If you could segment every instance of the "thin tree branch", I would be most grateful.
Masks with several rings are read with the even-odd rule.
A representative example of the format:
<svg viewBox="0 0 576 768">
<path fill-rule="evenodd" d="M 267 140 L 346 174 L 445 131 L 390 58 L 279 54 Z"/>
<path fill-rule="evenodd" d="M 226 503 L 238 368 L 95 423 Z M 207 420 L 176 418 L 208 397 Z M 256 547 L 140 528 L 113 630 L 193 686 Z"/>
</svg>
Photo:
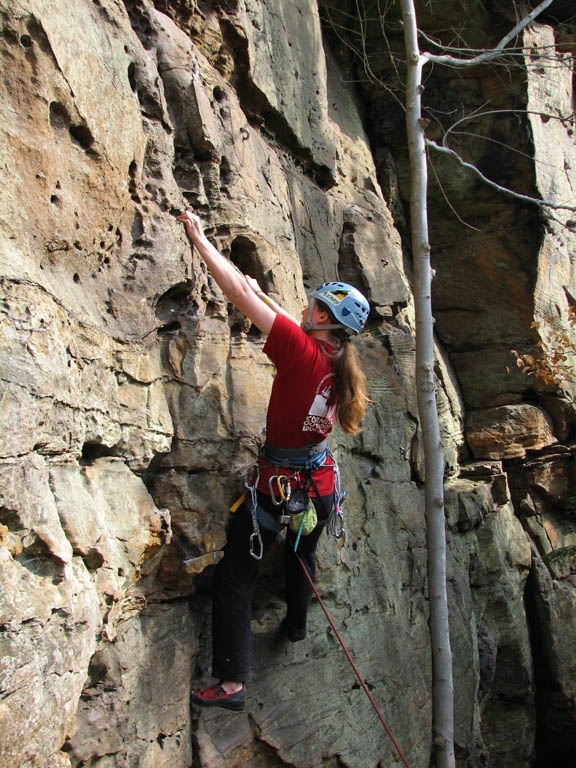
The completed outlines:
<svg viewBox="0 0 576 768">
<path fill-rule="evenodd" d="M 458 53 L 486 53 L 486 48 L 475 48 L 467 46 L 461 46 L 463 47 L 448 45 L 437 41 L 425 33 L 423 30 L 419 29 L 418 32 L 421 37 L 430 44 L 445 51 L 450 51 Z M 511 47 L 506 50 L 507 55 L 522 55 L 526 48 L 525 46 L 519 46 Z M 546 46 L 538 46 L 538 51 L 543 51 L 549 49 L 553 51 L 557 50 L 556 45 L 550 45 Z"/>
<path fill-rule="evenodd" d="M 542 2 L 521 20 L 515 26 L 508 34 L 504 36 L 494 48 L 486 51 L 470 59 L 463 59 L 447 55 L 436 55 L 425 51 L 421 55 L 425 62 L 430 62 L 448 65 L 456 67 L 463 67 L 474 66 L 496 58 L 501 55 L 508 44 L 517 36 L 544 10 L 552 4 L 553 0 L 542 0 Z"/>
<path fill-rule="evenodd" d="M 440 190 L 449 208 L 460 223 L 464 226 L 478 232 L 482 231 L 482 230 L 466 222 L 458 213 L 449 199 L 431 159 L 429 153 L 427 153 L 428 161 L 433 173 Z"/>
<path fill-rule="evenodd" d="M 432 140 L 426 139 L 426 145 L 437 151 L 448 155 L 454 158 L 464 167 L 470 170 L 480 178 L 484 183 L 502 193 L 522 201 L 531 203 L 540 206 L 560 210 L 566 210 L 576 212 L 576 206 L 570 206 L 523 195 L 500 185 L 486 177 L 476 166 L 464 160 L 453 150 L 447 147 L 440 146 Z"/>
<path fill-rule="evenodd" d="M 328 5 L 323 7 L 327 15 L 320 17 L 322 21 L 329 24 L 333 32 L 342 45 L 348 48 L 357 59 L 362 63 L 362 67 L 366 76 L 366 80 L 358 79 L 353 80 L 347 79 L 347 83 L 368 82 L 379 86 L 389 94 L 397 103 L 401 109 L 405 109 L 405 105 L 392 87 L 387 84 L 376 75 L 371 66 L 365 44 L 365 35 L 364 26 L 368 23 L 375 23 L 377 19 L 368 19 L 360 10 L 357 0 L 358 15 L 340 13 L 350 18 L 351 22 L 360 20 L 360 32 L 354 32 L 352 26 L 348 27 L 335 21 L 330 12 L 332 8 Z M 360 39 L 359 45 L 361 49 L 349 38 L 353 33 Z M 392 56 L 397 75 L 396 64 Z"/>
<path fill-rule="evenodd" d="M 509 114 L 536 115 L 545 118 L 558 120 L 563 123 L 565 123 L 575 118 L 575 112 L 565 117 L 559 114 L 555 115 L 539 111 L 512 109 L 496 109 L 483 111 L 475 110 L 471 113 L 459 119 L 455 122 L 445 131 L 442 142 L 446 147 L 448 137 L 459 124 L 482 117 L 493 114 Z M 460 134 L 460 132 L 455 133 Z"/>
</svg>

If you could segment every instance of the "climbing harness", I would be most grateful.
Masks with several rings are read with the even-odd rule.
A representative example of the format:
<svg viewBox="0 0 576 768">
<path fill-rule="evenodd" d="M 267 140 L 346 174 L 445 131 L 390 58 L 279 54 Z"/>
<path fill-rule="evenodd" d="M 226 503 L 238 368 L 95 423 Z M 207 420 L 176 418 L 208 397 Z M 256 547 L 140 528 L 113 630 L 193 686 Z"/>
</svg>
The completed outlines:
<svg viewBox="0 0 576 768">
<path fill-rule="evenodd" d="M 300 564 L 305 575 L 326 617 L 348 660 L 362 688 L 366 694 L 371 704 L 398 754 L 406 768 L 411 768 L 406 759 L 372 696 L 353 659 L 349 651 L 336 627 L 306 567 L 299 554 L 296 551 L 295 555 Z"/>
<path fill-rule="evenodd" d="M 296 552 L 301 537 L 310 534 L 318 524 L 317 512 L 310 497 L 309 486 L 313 488 L 317 498 L 321 499 L 312 474 L 323 466 L 332 467 L 335 473 L 334 504 L 327 517 L 329 532 L 339 539 L 345 532 L 341 506 L 347 494 L 342 494 L 339 469 L 326 440 L 298 449 L 286 449 L 265 445 L 261 449 L 259 460 L 248 468 L 244 484 L 246 490 L 230 509 L 235 512 L 242 503 L 246 502 L 252 521 L 252 530 L 249 541 L 250 556 L 261 561 L 263 554 L 262 528 L 278 534 L 288 525 L 296 536 L 294 547 Z M 272 505 L 281 508 L 278 516 L 272 515 L 258 503 L 257 487 L 259 483 L 261 470 L 275 467 L 275 473 L 268 478 L 268 488 Z M 280 473 L 280 468 L 293 470 L 291 475 Z"/>
</svg>

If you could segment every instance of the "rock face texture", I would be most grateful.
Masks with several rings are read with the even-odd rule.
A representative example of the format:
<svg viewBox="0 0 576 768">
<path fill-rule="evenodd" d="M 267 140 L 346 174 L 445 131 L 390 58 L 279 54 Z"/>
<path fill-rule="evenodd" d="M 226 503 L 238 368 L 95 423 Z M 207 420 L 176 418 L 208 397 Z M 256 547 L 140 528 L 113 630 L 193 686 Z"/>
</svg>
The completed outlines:
<svg viewBox="0 0 576 768">
<path fill-rule="evenodd" d="M 415 392 L 415 326 L 409 262 L 409 183 L 403 115 L 392 95 L 399 87 L 382 38 L 403 69 L 397 16 L 373 24 L 378 8 L 339 1 L 209 0 L 0 0 L 0 174 L 0 416 L 0 768 L 96 767 L 367 768 L 396 764 L 397 757 L 316 603 L 307 642 L 284 647 L 274 640 L 283 612 L 282 542 L 264 565 L 253 608 L 253 671 L 246 713 L 189 712 L 188 692 L 210 675 L 210 579 L 224 543 L 229 506 L 242 491 L 242 469 L 256 457 L 273 375 L 260 334 L 227 304 L 174 218 L 188 206 L 199 212 L 216 247 L 295 314 L 305 305 L 308 288 L 338 277 L 365 291 L 372 309 L 367 331 L 357 342 L 372 397 L 362 434 L 353 439 L 335 431 L 332 442 L 348 490 L 346 539 L 323 538 L 319 556 L 318 588 L 411 767 L 428 768 L 433 752 L 422 451 Z M 429 202 L 438 344 L 437 389 L 446 460 L 446 514 L 457 758 L 461 768 L 571 766 L 576 752 L 576 559 L 574 413 L 570 391 L 544 387 L 514 368 L 511 349 L 534 352 L 538 339 L 532 323 L 554 313 L 562 325 L 576 297 L 574 210 L 545 211 L 484 186 L 449 158 L 435 157 Z M 451 145 L 499 184 L 559 204 L 575 204 L 574 37 L 568 3 L 555 2 L 546 17 L 523 34 L 524 51 L 513 67 L 434 71 L 425 85 L 432 139 L 461 117 L 467 120 Z M 494 44 L 516 21 L 509 2 L 418 5 L 421 27 L 447 44 L 454 26 L 474 48 Z"/>
</svg>

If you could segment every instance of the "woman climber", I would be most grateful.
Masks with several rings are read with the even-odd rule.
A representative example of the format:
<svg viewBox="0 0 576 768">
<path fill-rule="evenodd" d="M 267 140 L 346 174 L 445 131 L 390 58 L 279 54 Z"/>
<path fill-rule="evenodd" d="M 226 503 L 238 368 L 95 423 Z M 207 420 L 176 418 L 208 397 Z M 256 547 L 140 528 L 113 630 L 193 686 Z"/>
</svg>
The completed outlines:
<svg viewBox="0 0 576 768">
<path fill-rule="evenodd" d="M 335 418 L 346 433 L 357 433 L 367 402 L 366 381 L 350 338 L 361 331 L 369 314 L 369 303 L 359 291 L 343 282 L 326 283 L 310 294 L 309 306 L 303 310 L 301 321 L 291 316 L 263 292 L 256 280 L 241 274 L 206 238 L 198 216 L 188 211 L 177 217 L 225 296 L 267 336 L 264 351 L 277 368 L 266 418 L 266 440 L 242 505 L 230 519 L 223 559 L 216 566 L 213 583 L 213 674 L 219 683 L 191 694 L 191 702 L 202 707 L 222 707 L 240 712 L 245 706 L 244 683 L 249 678 L 251 602 L 261 557 L 283 526 L 287 525 L 286 556 L 287 613 L 282 626 L 290 642 L 305 639 L 308 610 L 312 591 L 301 562 L 314 580 L 316 548 L 321 532 L 337 510 L 340 494 L 337 468 L 326 442 Z"/>
</svg>

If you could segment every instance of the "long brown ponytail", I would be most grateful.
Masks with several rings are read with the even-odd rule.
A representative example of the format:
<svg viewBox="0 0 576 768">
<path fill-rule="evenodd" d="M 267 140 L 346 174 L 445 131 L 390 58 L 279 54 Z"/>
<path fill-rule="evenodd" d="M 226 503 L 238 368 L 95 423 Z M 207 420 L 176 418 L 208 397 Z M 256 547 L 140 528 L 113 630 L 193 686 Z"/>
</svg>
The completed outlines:
<svg viewBox="0 0 576 768">
<path fill-rule="evenodd" d="M 343 431 L 348 434 L 356 434 L 362 430 L 360 425 L 369 401 L 366 378 L 360 364 L 356 350 L 351 343 L 349 335 L 343 330 L 337 329 L 330 334 L 338 341 L 338 348 L 329 354 L 335 375 L 336 419 Z"/>
</svg>

